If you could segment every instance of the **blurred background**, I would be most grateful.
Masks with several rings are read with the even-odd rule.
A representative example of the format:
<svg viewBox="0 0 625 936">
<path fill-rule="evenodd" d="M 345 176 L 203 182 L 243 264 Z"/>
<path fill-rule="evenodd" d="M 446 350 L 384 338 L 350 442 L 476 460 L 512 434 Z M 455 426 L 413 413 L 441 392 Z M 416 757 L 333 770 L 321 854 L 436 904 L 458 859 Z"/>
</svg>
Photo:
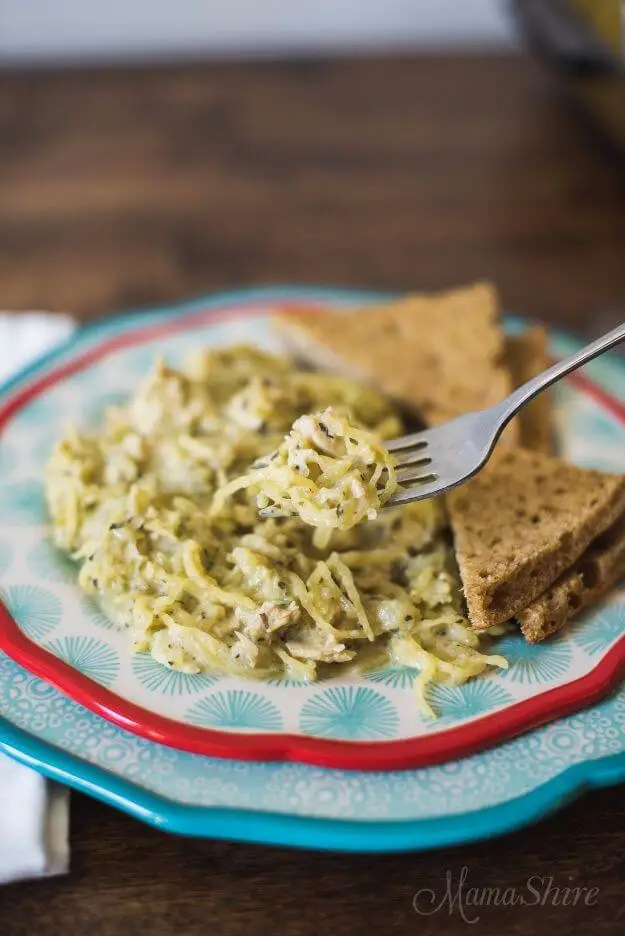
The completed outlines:
<svg viewBox="0 0 625 936">
<path fill-rule="evenodd" d="M 584 330 L 599 316 L 609 322 L 625 293 L 625 201 L 622 147 L 625 143 L 622 0 L 321 0 L 231 0 L 227 3 L 57 0 L 0 0 L 0 304 L 9 309 L 52 308 L 86 319 L 135 305 L 157 304 L 243 283 L 304 282 L 412 289 L 445 287 L 483 276 L 497 280 L 508 307 Z"/>
<path fill-rule="evenodd" d="M 0 311 L 0 372 L 6 373 L 81 323 L 135 307 L 166 305 L 234 286 L 287 283 L 368 287 L 400 291 L 449 288 L 487 277 L 498 285 L 505 308 L 584 335 L 598 335 L 625 318 L 625 159 L 624 0 L 145 0 L 0 0 Z M 72 876 L 8 891 L 0 930 L 44 933 L 105 932 L 104 901 L 123 926 L 142 932 L 205 931 L 208 912 L 216 932 L 265 932 L 278 907 L 294 933 L 306 927 L 296 883 L 318 891 L 319 921 L 331 920 L 332 932 L 354 932 L 354 919 L 416 931 L 409 897 L 426 866 L 410 856 L 374 861 L 375 887 L 341 856 L 314 880 L 294 854 L 236 852 L 225 842 L 207 860 L 191 840 L 160 837 L 77 794 L 72 797 Z M 563 854 L 563 867 L 597 876 L 606 927 L 623 885 L 615 833 L 623 795 L 602 791 L 579 823 L 565 814 L 560 822 L 468 855 L 489 881 L 513 883 Z M 541 908 L 542 931 L 562 923 L 562 907 Z M 444 880 L 448 850 L 426 856 L 432 873 Z M 535 932 L 534 916 L 519 924 L 515 932 Z M 608 931 L 591 907 L 596 933 Z M 28 310 L 50 310 L 55 316 L 26 316 Z M 489 933 L 503 928 L 498 914 Z"/>
<path fill-rule="evenodd" d="M 230 0 L 226 3 L 199 3 L 194 0 L 108 0 L 107 4 L 79 0 L 28 0 L 2 0 L 0 7 L 0 55 L 5 63 L 65 61 L 86 62 L 201 56 L 290 55 L 303 52 L 323 53 L 385 47 L 406 48 L 429 43 L 505 43 L 513 41 L 514 33 L 502 2 L 495 0 L 434 0 L 263 0 Z"/>
</svg>

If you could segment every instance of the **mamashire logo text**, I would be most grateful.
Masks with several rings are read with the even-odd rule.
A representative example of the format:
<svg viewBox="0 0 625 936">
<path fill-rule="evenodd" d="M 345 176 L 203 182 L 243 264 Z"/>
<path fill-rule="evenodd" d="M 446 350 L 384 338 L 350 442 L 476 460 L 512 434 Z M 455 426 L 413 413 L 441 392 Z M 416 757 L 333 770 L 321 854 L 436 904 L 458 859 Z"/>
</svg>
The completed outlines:
<svg viewBox="0 0 625 936">
<path fill-rule="evenodd" d="M 548 906 L 596 906 L 599 900 L 599 887 L 583 885 L 572 885 L 570 877 L 567 884 L 557 882 L 552 875 L 532 875 L 520 886 L 499 887 L 491 886 L 475 886 L 469 882 L 469 869 L 465 864 L 456 877 L 451 870 L 446 871 L 445 881 L 439 889 L 421 888 L 415 892 L 412 903 L 415 912 L 421 916 L 430 916 L 436 914 L 458 915 L 468 924 L 476 924 L 481 918 L 483 908 L 509 906 L 543 907 Z"/>
</svg>

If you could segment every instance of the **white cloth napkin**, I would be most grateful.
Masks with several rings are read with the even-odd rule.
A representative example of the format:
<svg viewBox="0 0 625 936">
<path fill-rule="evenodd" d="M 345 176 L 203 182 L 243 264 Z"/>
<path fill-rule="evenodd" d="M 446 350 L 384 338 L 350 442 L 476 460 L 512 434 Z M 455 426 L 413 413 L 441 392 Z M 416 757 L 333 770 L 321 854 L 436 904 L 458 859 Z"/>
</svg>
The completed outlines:
<svg viewBox="0 0 625 936">
<path fill-rule="evenodd" d="M 19 879 L 61 874 L 67 872 L 69 865 L 69 800 L 68 791 L 0 753 L 0 883 Z M 0 313 L 0 382 L 4 382 L 14 372 L 70 335 L 76 324 L 67 316 L 34 312 L 30 313 Z"/>
</svg>

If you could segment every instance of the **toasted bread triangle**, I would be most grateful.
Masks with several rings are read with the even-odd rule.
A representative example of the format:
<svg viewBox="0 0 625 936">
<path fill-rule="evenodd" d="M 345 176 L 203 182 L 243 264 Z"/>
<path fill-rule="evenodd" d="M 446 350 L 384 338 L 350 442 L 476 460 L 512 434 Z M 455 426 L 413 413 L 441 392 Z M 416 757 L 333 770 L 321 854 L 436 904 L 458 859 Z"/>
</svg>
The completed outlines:
<svg viewBox="0 0 625 936">
<path fill-rule="evenodd" d="M 625 510 L 625 477 L 579 468 L 542 454 L 519 449 L 502 455 L 495 464 L 485 469 L 470 482 L 451 492 L 447 499 L 454 535 L 456 555 L 471 623 L 479 630 L 515 617 L 555 582 L 559 576 L 574 565 L 593 541 L 612 526 Z"/>
<path fill-rule="evenodd" d="M 351 375 L 376 385 L 392 398 L 416 410 L 429 425 L 439 424 L 471 410 L 482 409 L 499 401 L 511 391 L 510 375 L 503 364 L 504 339 L 499 324 L 499 304 L 496 291 L 488 283 L 478 284 L 438 294 L 417 295 L 363 309 L 356 315 L 346 315 L 340 312 L 289 311 L 276 316 L 276 324 L 294 350 L 317 365 Z"/>
<path fill-rule="evenodd" d="M 601 599 L 605 594 L 625 573 L 625 514 L 607 530 L 594 540 L 577 562 L 560 576 L 553 585 L 516 615 L 524 637 L 531 643 L 539 642 L 559 630 L 572 618 L 588 606 Z"/>
</svg>

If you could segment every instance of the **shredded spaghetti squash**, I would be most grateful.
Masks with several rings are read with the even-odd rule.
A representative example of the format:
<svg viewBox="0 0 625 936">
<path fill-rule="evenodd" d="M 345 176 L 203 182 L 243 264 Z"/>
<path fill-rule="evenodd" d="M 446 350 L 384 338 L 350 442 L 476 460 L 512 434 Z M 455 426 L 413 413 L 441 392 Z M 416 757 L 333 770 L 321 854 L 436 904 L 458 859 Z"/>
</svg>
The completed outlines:
<svg viewBox="0 0 625 936">
<path fill-rule="evenodd" d="M 501 657 L 490 655 L 464 619 L 442 509 L 435 500 L 377 513 L 395 486 L 393 463 L 381 443 L 403 431 L 392 406 L 375 391 L 350 380 L 324 374 L 300 372 L 287 359 L 244 346 L 198 353 L 178 371 L 159 360 L 126 405 L 109 408 L 98 433 L 71 431 L 58 444 L 46 469 L 45 486 L 54 542 L 80 562 L 79 583 L 117 624 L 128 628 L 135 651 L 151 653 L 162 665 L 193 674 L 207 670 L 244 676 L 313 680 L 341 667 L 367 669 L 384 666 L 390 660 L 418 668 L 417 692 L 426 709 L 426 685 L 434 680 L 458 684 L 494 665 L 506 665 Z"/>
<path fill-rule="evenodd" d="M 226 485 L 214 495 L 213 514 L 223 509 L 232 494 L 247 487 L 255 497 L 262 517 L 299 516 L 306 524 L 328 531 L 332 529 L 348 530 L 367 519 L 376 519 L 379 510 L 390 498 L 397 486 L 393 459 L 374 432 L 357 427 L 350 422 L 349 414 L 336 408 L 330 407 L 320 413 L 303 415 L 295 421 L 291 430 L 277 449 L 255 461 L 250 472 Z M 315 536 L 315 545 L 326 545 L 330 538 L 327 534 Z"/>
</svg>

